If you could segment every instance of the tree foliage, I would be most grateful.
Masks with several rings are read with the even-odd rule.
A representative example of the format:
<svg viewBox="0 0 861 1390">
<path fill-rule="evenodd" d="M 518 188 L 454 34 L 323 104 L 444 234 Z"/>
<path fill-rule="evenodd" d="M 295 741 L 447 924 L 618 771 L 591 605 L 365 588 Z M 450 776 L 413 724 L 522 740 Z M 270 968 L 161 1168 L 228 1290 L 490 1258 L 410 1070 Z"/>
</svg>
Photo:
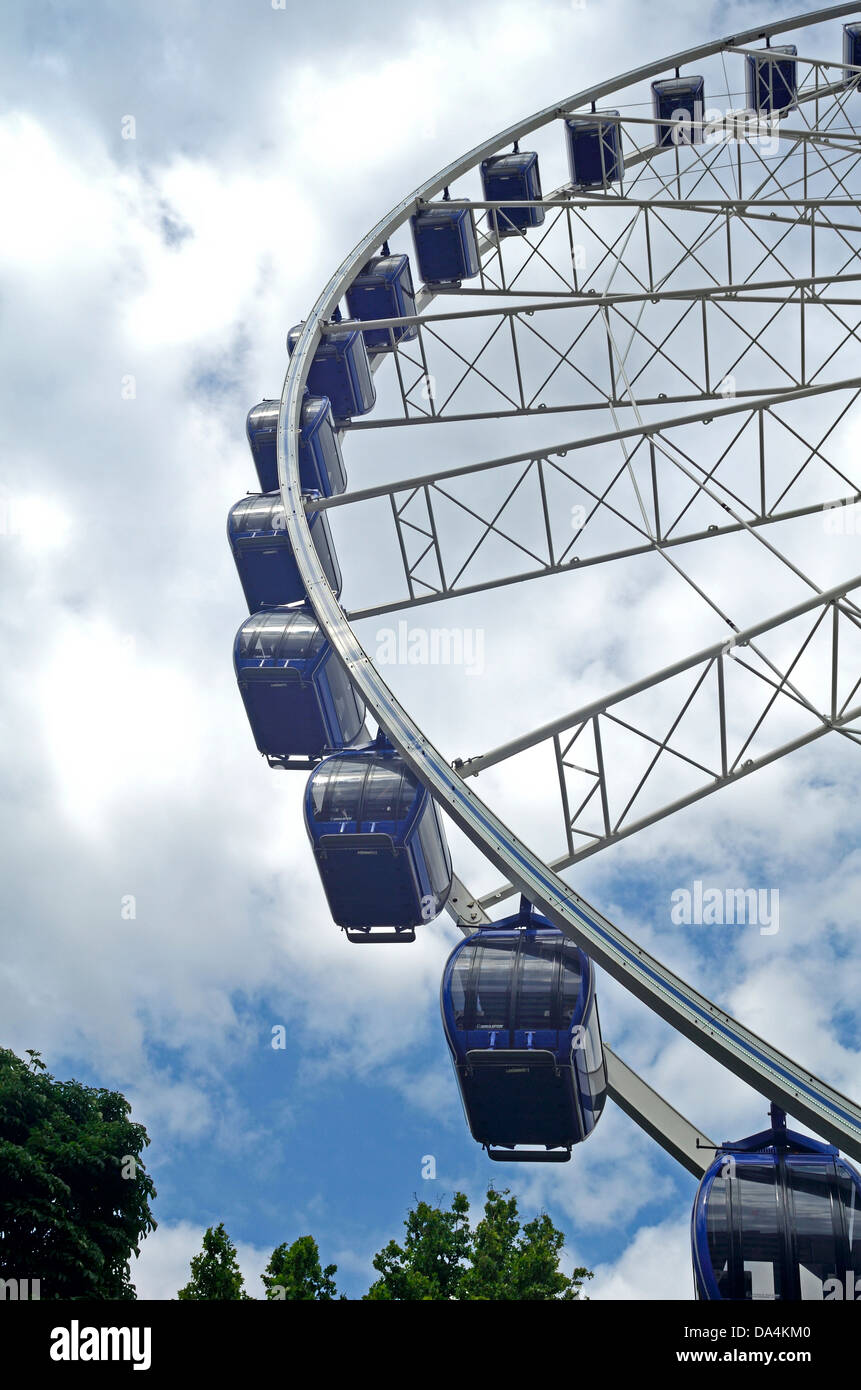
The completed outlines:
<svg viewBox="0 0 861 1390">
<path fill-rule="evenodd" d="M 392 1240 L 372 1261 L 380 1276 L 364 1297 L 369 1300 L 444 1300 L 569 1301 L 580 1297 L 583 1281 L 593 1275 L 583 1267 L 566 1276 L 558 1266 L 565 1238 L 544 1212 L 521 1227 L 516 1198 L 489 1188 L 482 1217 L 473 1231 L 469 1224 L 469 1202 L 464 1194 L 456 1192 L 449 1211 L 419 1200 L 405 1220 L 406 1238 L 402 1247 Z"/>
<path fill-rule="evenodd" d="M 128 1261 L 155 1224 L 148 1202 L 157 1195 L 140 1156 L 149 1142 L 145 1129 L 130 1120 L 130 1105 L 120 1093 L 54 1080 L 35 1051 L 26 1062 L 7 1049 L 0 1049 L 0 1278 L 39 1281 L 42 1299 L 134 1299 Z M 472 1229 L 466 1195 L 456 1192 L 448 1208 L 417 1200 L 406 1216 L 403 1244 L 392 1240 L 372 1260 L 378 1276 L 364 1298 L 373 1301 L 567 1301 L 579 1298 L 590 1271 L 578 1267 L 569 1277 L 559 1267 L 565 1237 L 545 1212 L 521 1225 L 516 1197 L 489 1188 L 482 1215 Z M 322 1267 L 316 1241 L 309 1234 L 275 1248 L 262 1278 L 266 1300 L 331 1301 L 338 1298 L 335 1264 Z M 249 1300 L 233 1243 L 221 1222 L 205 1231 L 201 1252 L 191 1259 L 189 1282 L 177 1294 L 181 1301 Z"/>
<path fill-rule="evenodd" d="M 468 1221 L 469 1203 L 464 1194 L 456 1193 L 449 1212 L 420 1200 L 409 1213 L 405 1222 L 406 1238 L 403 1248 L 393 1240 L 374 1258 L 373 1265 L 382 1277 L 373 1284 L 365 1297 L 369 1300 L 420 1300 L 457 1299 L 466 1262 L 470 1255 L 472 1239 Z"/>
<path fill-rule="evenodd" d="M 201 1301 L 245 1300 L 251 1297 L 244 1289 L 244 1279 L 239 1268 L 235 1246 L 228 1235 L 222 1222 L 215 1227 L 207 1228 L 203 1238 L 201 1253 L 193 1257 L 190 1263 L 190 1280 L 177 1294 L 178 1300 Z"/>
<path fill-rule="evenodd" d="M 140 1155 L 149 1142 L 145 1129 L 129 1119 L 131 1107 L 122 1094 L 72 1081 L 60 1082 L 48 1073 L 38 1052 L 28 1050 L 29 1063 L 0 1047 L 0 1278 L 39 1279 L 41 1299 L 135 1299 L 129 1268 L 130 1255 L 139 1253 L 141 1240 L 156 1226 L 148 1204 L 156 1192 Z"/>
<path fill-rule="evenodd" d="M 261 1276 L 266 1292 L 266 1299 L 292 1301 L 332 1301 L 338 1297 L 337 1290 L 333 1277 L 337 1271 L 337 1265 L 329 1265 L 322 1270 L 317 1242 L 310 1236 L 302 1236 L 291 1245 L 283 1243 L 274 1250 L 265 1273 Z"/>
</svg>

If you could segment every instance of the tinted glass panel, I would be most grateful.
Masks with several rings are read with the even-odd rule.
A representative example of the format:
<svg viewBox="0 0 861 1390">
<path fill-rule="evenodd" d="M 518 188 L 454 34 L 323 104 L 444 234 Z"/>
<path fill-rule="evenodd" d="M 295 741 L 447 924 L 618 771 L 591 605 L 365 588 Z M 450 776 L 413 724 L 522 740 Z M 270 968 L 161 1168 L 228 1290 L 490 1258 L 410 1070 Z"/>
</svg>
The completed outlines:
<svg viewBox="0 0 861 1390">
<path fill-rule="evenodd" d="M 842 1279 L 842 1252 L 836 1248 L 829 1177 L 833 1166 L 829 1160 L 797 1160 L 790 1157 L 787 1161 L 788 1177 L 794 1221 L 795 1239 L 802 1299 L 823 1299 L 823 1282 L 830 1278 Z"/>
<path fill-rule="evenodd" d="M 251 410 L 248 417 L 248 425 L 251 432 L 256 434 L 262 431 L 271 432 L 277 428 L 280 402 L 276 400 L 262 402 Z"/>
<path fill-rule="evenodd" d="M 461 1030 L 482 1029 L 503 1029 L 507 1027 L 510 981 L 514 957 L 513 942 L 488 941 L 478 944 L 467 945 L 458 955 L 452 975 L 452 998 L 456 1024 Z"/>
<path fill-rule="evenodd" d="M 581 982 L 580 959 L 576 946 L 564 940 L 561 935 L 554 939 L 524 941 L 521 947 L 518 969 L 520 978 L 515 1018 L 511 1026 L 520 1029 L 563 1029 L 569 1026 L 579 995 Z"/>
<path fill-rule="evenodd" d="M 453 1002 L 459 1026 L 467 1030 L 474 1028 L 514 1029 L 528 1031 L 568 1028 L 580 988 L 579 954 L 573 944 L 556 940 L 523 937 L 518 944 L 517 937 L 506 940 L 485 940 L 465 948 L 459 955 L 452 978 Z M 603 1066 L 596 1032 L 592 1043 L 598 1047 L 597 1066 Z"/>
<path fill-rule="evenodd" d="M 310 522 L 311 536 L 321 563 L 331 586 L 336 592 L 340 589 L 341 577 L 334 551 L 330 529 L 324 513 L 318 513 Z M 284 514 L 282 509 L 281 516 L 283 521 Z"/>
<path fill-rule="evenodd" d="M 420 828 L 420 842 L 424 854 L 429 877 L 433 890 L 441 892 L 450 880 L 450 865 L 443 841 L 441 828 L 436 808 L 431 800 L 422 818 Z"/>
<path fill-rule="evenodd" d="M 654 90 L 659 94 L 676 94 L 680 93 L 693 94 L 697 92 L 700 84 L 698 79 L 671 79 L 654 84 Z"/>
<path fill-rule="evenodd" d="M 330 484 L 333 494 L 338 495 L 346 489 L 346 475 L 340 448 L 332 424 L 330 414 L 327 410 L 326 416 L 320 428 L 319 436 L 330 479 Z"/>
<path fill-rule="evenodd" d="M 512 965 L 514 957 L 511 949 L 501 949 L 490 942 L 479 954 L 477 984 L 474 1001 L 474 1022 L 469 1026 L 490 1029 L 505 1029 L 508 1021 Z"/>
<path fill-rule="evenodd" d="M 309 615 L 301 612 L 281 613 L 275 612 L 256 615 L 244 625 L 240 637 L 240 656 L 247 658 L 268 658 L 306 660 L 316 655 L 322 647 L 324 640 L 322 632 L 315 620 Z"/>
<path fill-rule="evenodd" d="M 839 1200 L 842 1211 L 843 1224 L 847 1246 L 848 1268 L 851 1272 L 856 1285 L 861 1281 L 861 1210 L 856 1183 L 844 1163 L 837 1162 L 837 1179 Z M 861 1287 L 857 1288 L 856 1299 L 861 1298 Z"/>
<path fill-rule="evenodd" d="M 284 619 L 277 614 L 256 616 L 245 624 L 240 632 L 239 647 L 241 657 L 249 659 L 260 658 L 271 658 L 277 656 L 284 627 Z"/>
<path fill-rule="evenodd" d="M 725 1297 L 730 1297 L 729 1280 L 728 1184 L 725 1175 L 725 1171 L 721 1171 L 714 1180 L 709 1191 L 707 1202 L 706 1227 L 708 1252 L 720 1293 Z"/>
<path fill-rule="evenodd" d="M 354 739 L 361 722 L 355 693 L 344 669 L 332 654 L 327 662 L 325 669 L 339 725 L 348 740 Z"/>
<path fill-rule="evenodd" d="M 585 1057 L 586 1069 L 590 1076 L 590 1083 L 593 1090 L 603 1086 L 603 1078 L 604 1058 L 597 1011 L 597 1006 L 591 1012 L 591 1017 L 585 1033 Z"/>
<path fill-rule="evenodd" d="M 768 1300 L 785 1297 L 783 1273 L 783 1243 L 777 1203 L 776 1172 L 774 1164 L 736 1164 L 736 1178 L 733 1182 L 734 1216 L 740 1223 L 744 1284 L 742 1298 Z"/>
<path fill-rule="evenodd" d="M 308 614 L 296 611 L 285 626 L 285 631 L 281 654 L 285 657 L 292 657 L 296 659 L 308 659 L 318 653 L 324 644 L 324 636 L 317 622 Z"/>
<path fill-rule="evenodd" d="M 264 494 L 250 497 L 241 501 L 232 510 L 232 516 L 235 529 L 240 532 L 283 531 L 285 527 L 284 513 L 280 501 Z"/>
<path fill-rule="evenodd" d="M 560 961 L 560 953 L 554 942 L 542 941 L 523 943 L 519 957 L 517 997 L 511 1026 L 517 1029 L 551 1029 L 558 1026 L 558 988 Z"/>
<path fill-rule="evenodd" d="M 415 799 L 417 784 L 411 773 L 399 762 L 390 759 L 385 762 L 372 765 L 366 789 L 362 813 L 362 821 L 398 821 L 406 818 Z"/>
<path fill-rule="evenodd" d="M 563 945 L 563 965 L 561 977 L 561 993 L 559 1023 L 560 1029 L 569 1027 L 578 1004 L 581 987 L 581 962 L 577 947 L 571 942 L 566 940 Z"/>
<path fill-rule="evenodd" d="M 459 1029 L 466 1029 L 465 1016 L 468 979 L 475 952 L 473 947 L 466 946 L 459 954 L 455 961 L 450 978 L 451 1001 L 456 1025 Z"/>
<path fill-rule="evenodd" d="M 367 770 L 367 763 L 356 759 L 342 760 L 334 759 L 325 765 L 314 775 L 312 786 L 312 812 L 316 821 L 355 821 Z"/>
<path fill-rule="evenodd" d="M 312 428 L 319 417 L 326 414 L 327 410 L 323 403 L 323 398 L 316 397 L 307 399 L 303 406 L 301 416 L 301 425 L 303 430 Z M 276 413 L 276 425 L 277 423 L 277 411 Z"/>
</svg>

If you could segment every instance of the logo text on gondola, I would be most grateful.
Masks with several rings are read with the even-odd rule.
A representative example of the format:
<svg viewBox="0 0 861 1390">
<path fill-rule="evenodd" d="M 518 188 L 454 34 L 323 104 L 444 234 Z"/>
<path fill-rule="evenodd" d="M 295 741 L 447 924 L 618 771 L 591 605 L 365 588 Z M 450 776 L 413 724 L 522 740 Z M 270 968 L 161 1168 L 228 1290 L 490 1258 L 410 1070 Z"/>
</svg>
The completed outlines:
<svg viewBox="0 0 861 1390">
<path fill-rule="evenodd" d="M 433 628 L 411 627 L 402 619 L 395 628 L 381 628 L 376 634 L 376 661 L 382 665 L 442 665 L 463 666 L 467 675 L 481 675 L 484 670 L 484 630 L 465 628 Z"/>
<path fill-rule="evenodd" d="M 702 881 L 696 880 L 692 889 L 680 888 L 673 890 L 671 897 L 671 921 L 677 925 L 757 925 L 761 935 L 775 935 L 779 929 L 779 890 L 762 888 L 704 888 Z"/>
</svg>

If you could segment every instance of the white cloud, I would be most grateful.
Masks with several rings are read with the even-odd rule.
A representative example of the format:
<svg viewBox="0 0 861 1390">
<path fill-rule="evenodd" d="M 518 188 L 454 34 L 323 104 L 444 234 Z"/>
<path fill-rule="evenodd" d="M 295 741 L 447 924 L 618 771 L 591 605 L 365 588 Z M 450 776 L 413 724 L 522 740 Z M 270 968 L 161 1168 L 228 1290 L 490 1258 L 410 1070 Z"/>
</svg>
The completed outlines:
<svg viewBox="0 0 861 1390">
<path fill-rule="evenodd" d="M 142 1243 L 140 1256 L 132 1260 L 131 1277 L 139 1300 L 173 1300 L 190 1279 L 190 1260 L 201 1252 L 204 1228 L 188 1220 L 169 1224 L 162 1224 Z M 238 1264 L 244 1280 L 244 1290 L 255 1298 L 262 1298 L 263 1290 L 260 1278 L 272 1252 L 242 1241 L 234 1241 Z"/>
<path fill-rule="evenodd" d="M 644 1226 L 639 1229 L 630 1244 L 614 1263 L 596 1266 L 593 1280 L 588 1282 L 585 1290 L 590 1299 L 606 1301 L 655 1300 L 691 1300 L 693 1292 L 690 1252 L 690 1221 L 681 1217 L 655 1226 Z"/>
<path fill-rule="evenodd" d="M 42 279 L 53 275 L 73 257 L 97 258 L 109 251 L 119 230 L 111 184 L 113 171 L 108 161 L 94 156 L 92 151 L 80 152 L 73 162 L 66 158 L 60 141 L 26 112 L 10 112 L 0 124 L 0 155 L 9 201 L 9 212 L 0 231 L 0 257 L 8 267 Z"/>
</svg>

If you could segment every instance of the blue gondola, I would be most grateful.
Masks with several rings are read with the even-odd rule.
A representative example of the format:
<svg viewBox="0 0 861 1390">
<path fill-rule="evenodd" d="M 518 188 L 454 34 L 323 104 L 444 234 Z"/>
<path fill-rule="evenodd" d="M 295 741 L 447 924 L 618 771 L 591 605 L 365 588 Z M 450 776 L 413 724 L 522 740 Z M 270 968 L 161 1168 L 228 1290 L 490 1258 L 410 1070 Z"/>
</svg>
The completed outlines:
<svg viewBox="0 0 861 1390">
<path fill-rule="evenodd" d="M 318 491 L 324 496 L 339 495 L 345 491 L 347 480 L 341 451 L 328 398 L 308 395 L 302 405 L 299 444 L 299 473 L 302 487 L 310 491 Z M 262 492 L 269 493 L 278 490 L 276 441 L 280 402 L 276 400 L 264 400 L 252 408 L 247 417 L 246 431 Z"/>
<path fill-rule="evenodd" d="M 362 749 L 345 751 L 323 761 L 309 779 L 305 800 L 306 825 L 333 919 L 353 942 L 414 941 L 416 926 L 437 916 L 448 899 L 452 881 L 451 861 L 440 817 L 432 797 L 382 735 L 374 743 Z"/>
<path fill-rule="evenodd" d="M 692 1221 L 692 1253 L 697 1298 L 707 1300 L 817 1300 L 861 1297 L 861 1176 L 835 1148 L 787 1129 L 784 1112 L 772 1105 L 772 1127 L 739 1142 L 723 1144 L 701 1182 L 694 1205 Z"/>
<path fill-rule="evenodd" d="M 845 24 L 843 30 L 843 63 L 848 66 L 861 68 L 861 24 L 857 23 Z M 846 86 L 857 85 L 859 75 L 846 74 Z"/>
<path fill-rule="evenodd" d="M 484 199 L 488 201 L 501 201 L 507 198 L 517 202 L 541 199 L 542 195 L 537 152 L 516 151 L 508 154 L 494 156 L 482 162 L 480 168 Z M 544 207 L 503 207 L 497 210 L 490 210 L 488 217 L 490 229 L 501 237 L 521 234 L 525 230 L 542 224 L 545 219 Z"/>
<path fill-rule="evenodd" d="M 595 994 L 594 969 L 586 954 L 521 899 L 520 913 L 480 930 L 457 945 L 446 963 L 441 990 L 441 1014 L 471 1134 L 495 1161 L 568 1161 L 573 1145 L 586 1139 L 602 1114 L 608 1082 Z"/>
<path fill-rule="evenodd" d="M 249 494 L 230 509 L 227 528 L 229 541 L 250 612 L 298 603 L 307 598 L 285 527 L 285 517 L 280 494 Z M 336 595 L 341 595 L 342 578 L 325 513 L 309 511 L 307 516 L 312 538 L 328 581 Z M 303 493 L 303 497 L 315 497 L 319 494 Z"/>
<path fill-rule="evenodd" d="M 251 615 L 240 627 L 234 643 L 234 665 L 240 690 L 257 747 L 273 767 L 308 766 L 327 753 L 351 743 L 359 735 L 364 719 L 364 706 L 311 612 L 305 607 L 268 610 Z"/>
<path fill-rule="evenodd" d="M 349 314 L 352 319 L 364 322 L 369 320 L 410 316 L 416 313 L 415 295 L 408 256 L 394 255 L 386 252 L 369 260 L 356 277 L 346 295 Z M 363 329 L 363 335 L 368 353 L 391 351 L 401 342 L 416 339 L 418 332 L 417 325 L 384 329 Z"/>
<path fill-rule="evenodd" d="M 346 329 L 343 331 L 324 335 L 314 354 L 307 376 L 307 386 L 312 396 L 329 398 L 333 417 L 339 423 L 369 412 L 375 403 L 376 393 L 365 343 L 360 329 Z M 287 336 L 287 351 L 292 355 L 304 325 L 301 323 L 291 328 Z M 341 317 L 336 310 L 335 319 Z"/>
<path fill-rule="evenodd" d="M 797 49 L 795 45 L 784 45 L 770 48 L 746 56 L 746 97 L 748 107 L 758 112 L 783 111 L 795 103 L 797 96 Z"/>
<path fill-rule="evenodd" d="M 624 170 L 620 125 L 606 118 L 619 116 L 619 111 L 607 111 L 601 113 L 579 114 L 565 119 L 568 163 L 571 182 L 576 188 L 605 187 L 621 178 Z"/>
<path fill-rule="evenodd" d="M 473 211 L 469 205 L 447 202 L 426 207 L 412 216 L 411 224 L 419 273 L 427 285 L 455 285 L 478 274 L 480 263 Z"/>
<path fill-rule="evenodd" d="M 663 147 L 678 144 L 698 144 L 703 142 L 704 78 L 696 74 L 683 77 L 656 81 L 651 84 L 654 117 L 660 122 L 673 121 L 674 125 L 656 124 L 656 145 Z"/>
</svg>

